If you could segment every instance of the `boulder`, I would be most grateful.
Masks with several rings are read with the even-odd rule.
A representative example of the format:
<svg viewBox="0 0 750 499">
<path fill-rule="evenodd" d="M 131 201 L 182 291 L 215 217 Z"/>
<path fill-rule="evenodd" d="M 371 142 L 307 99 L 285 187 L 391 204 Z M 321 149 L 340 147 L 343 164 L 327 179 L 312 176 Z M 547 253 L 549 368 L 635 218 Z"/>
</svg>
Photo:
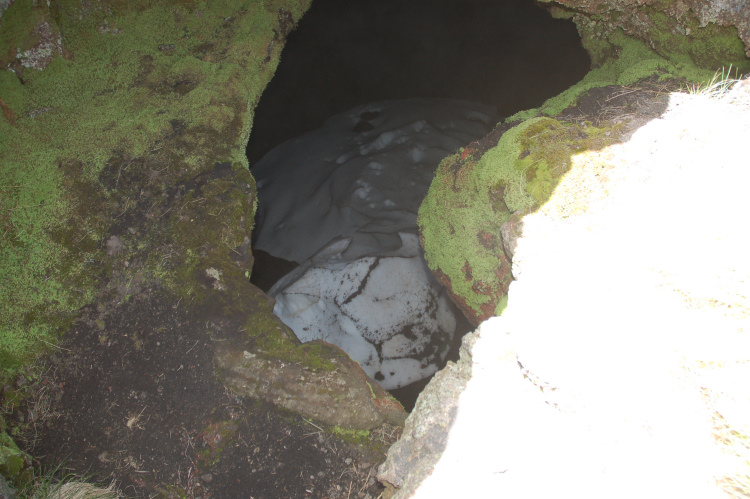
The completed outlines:
<svg viewBox="0 0 750 499">
<path fill-rule="evenodd" d="M 240 395 L 264 400 L 322 423 L 343 428 L 365 430 L 374 428 L 386 423 L 399 426 L 405 422 L 406 414 L 401 405 L 373 380 L 364 374 L 360 366 L 342 350 L 321 340 L 306 345 L 307 351 L 316 350 L 315 354 L 324 364 L 317 368 L 268 356 L 262 349 L 254 349 L 247 344 L 243 346 L 223 343 L 215 349 L 214 362 L 226 385 Z"/>
<path fill-rule="evenodd" d="M 387 458 L 378 471 L 378 479 L 393 489 L 399 489 L 406 497 L 431 473 L 447 445 L 449 432 L 457 416 L 459 398 L 471 376 L 471 352 L 478 333 L 470 333 L 464 337 L 460 351 L 460 359 L 457 363 L 449 362 L 447 366 L 436 374 L 420 395 L 414 410 L 407 419 L 401 438 L 389 449 Z"/>
</svg>

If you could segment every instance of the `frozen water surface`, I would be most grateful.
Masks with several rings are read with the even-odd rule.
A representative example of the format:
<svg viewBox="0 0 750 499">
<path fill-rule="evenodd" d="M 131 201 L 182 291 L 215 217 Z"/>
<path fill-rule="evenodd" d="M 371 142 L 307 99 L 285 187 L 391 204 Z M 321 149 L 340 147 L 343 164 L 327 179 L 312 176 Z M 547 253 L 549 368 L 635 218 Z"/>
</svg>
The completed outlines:
<svg viewBox="0 0 750 499">
<path fill-rule="evenodd" d="M 488 133 L 498 120 L 492 108 L 476 103 L 441 99 L 411 99 L 366 104 L 331 118 L 321 128 L 279 145 L 253 167 L 259 198 L 255 248 L 302 265 L 275 284 L 269 292 L 277 301 L 274 312 L 303 342 L 321 338 L 342 348 L 386 389 L 398 388 L 433 374 L 448 351 L 456 326 L 456 310 L 428 270 L 417 239 L 417 212 L 441 159 Z"/>
</svg>

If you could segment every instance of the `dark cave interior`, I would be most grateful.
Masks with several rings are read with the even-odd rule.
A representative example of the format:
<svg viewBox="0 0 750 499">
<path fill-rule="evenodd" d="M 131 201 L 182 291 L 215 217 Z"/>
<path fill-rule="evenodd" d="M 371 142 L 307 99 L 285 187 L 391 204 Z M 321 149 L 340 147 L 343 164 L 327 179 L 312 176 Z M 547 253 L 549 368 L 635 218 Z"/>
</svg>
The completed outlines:
<svg viewBox="0 0 750 499">
<path fill-rule="evenodd" d="M 417 97 L 432 97 L 471 100 L 494 106 L 502 117 L 535 107 L 579 81 L 589 69 L 590 61 L 572 21 L 555 19 L 544 9 L 531 0 L 315 0 L 295 30 L 289 34 L 276 74 L 265 90 L 255 111 L 254 123 L 246 152 L 251 166 L 273 147 L 291 138 L 318 127 L 329 117 L 363 103 Z"/>
<path fill-rule="evenodd" d="M 589 69 L 590 60 L 571 21 L 555 19 L 542 7 L 532 0 L 315 0 L 295 30 L 289 34 L 276 74 L 265 90 L 255 111 L 253 128 L 247 147 L 247 154 L 251 168 L 268 152 L 285 141 L 321 126 L 327 118 L 364 103 L 418 97 L 460 99 L 484 103 L 496 108 L 501 118 L 535 107 L 579 81 Z M 252 281 L 264 291 L 297 265 L 256 250 Z M 392 392 L 409 412 L 429 378 Z M 447 360 L 457 360 L 459 336 Z M 462 327 L 465 332 L 471 329 L 466 322 Z"/>
</svg>

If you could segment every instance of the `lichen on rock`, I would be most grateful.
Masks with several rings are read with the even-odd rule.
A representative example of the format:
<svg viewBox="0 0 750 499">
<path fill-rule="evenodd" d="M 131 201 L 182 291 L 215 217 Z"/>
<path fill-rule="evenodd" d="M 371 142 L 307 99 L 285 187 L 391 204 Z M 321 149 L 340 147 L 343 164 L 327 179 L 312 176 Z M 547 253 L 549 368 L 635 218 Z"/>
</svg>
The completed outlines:
<svg viewBox="0 0 750 499">
<path fill-rule="evenodd" d="M 647 43 L 658 54 L 674 62 L 687 62 L 712 71 L 722 66 L 731 65 L 742 73 L 750 71 L 750 5 L 740 0 L 721 1 L 681 0 L 615 0 L 611 1 L 591 0 L 570 0 L 562 1 L 542 0 L 551 4 L 551 10 L 555 16 L 572 18 L 578 27 L 584 45 L 591 55 L 593 67 L 597 67 L 618 53 L 616 45 L 611 43 L 611 37 L 621 30 L 627 35 Z"/>
</svg>

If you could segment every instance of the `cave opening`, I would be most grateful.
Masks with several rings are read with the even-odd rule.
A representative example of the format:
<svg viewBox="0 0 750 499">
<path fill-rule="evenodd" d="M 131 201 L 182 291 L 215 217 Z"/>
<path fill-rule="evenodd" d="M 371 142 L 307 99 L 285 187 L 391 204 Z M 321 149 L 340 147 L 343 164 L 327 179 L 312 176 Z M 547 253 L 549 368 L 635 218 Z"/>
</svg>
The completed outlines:
<svg viewBox="0 0 750 499">
<path fill-rule="evenodd" d="M 318 158 L 333 164 L 348 164 L 352 156 L 365 156 L 367 174 L 382 175 L 390 157 L 371 156 L 391 147 L 412 160 L 406 164 L 428 164 L 434 173 L 440 159 L 490 131 L 494 124 L 519 111 L 535 107 L 579 81 L 589 69 L 590 61 L 572 21 L 554 19 L 543 7 L 530 0 L 358 0 L 316 0 L 288 37 L 277 71 L 258 104 L 246 153 L 256 180 L 270 157 L 296 140 L 304 150 L 285 156 L 291 162 L 317 164 L 310 156 L 323 146 L 297 138 L 325 125 L 329 130 L 310 139 L 335 142 Z M 274 247 L 255 248 L 260 231 L 274 203 L 284 203 L 289 210 L 289 199 L 315 197 L 310 203 L 297 205 L 298 211 L 320 205 L 320 197 L 330 199 L 335 189 L 349 189 L 348 196 L 373 202 L 371 182 L 349 174 L 324 184 L 311 173 L 305 181 L 294 181 L 288 169 L 278 168 L 280 178 L 259 181 L 259 214 L 254 231 L 255 263 L 251 280 L 266 292 L 278 291 L 280 278 L 288 283 L 294 279 L 320 282 L 322 275 L 304 274 L 299 265 L 302 259 L 322 250 L 333 269 L 326 278 L 354 287 L 345 302 L 360 294 L 365 285 L 375 286 L 374 268 L 384 268 L 386 262 L 404 276 L 416 275 L 401 265 L 407 255 L 394 244 L 374 255 L 359 254 L 342 263 L 341 256 L 357 245 L 357 239 L 346 241 L 339 238 L 321 246 L 332 236 L 348 236 L 328 227 L 311 240 L 293 239 L 305 252 L 274 251 Z M 430 376 L 390 391 L 408 411 Z M 459 311 L 449 354 L 438 363 L 456 359 L 461 336 L 471 329 Z M 388 211 L 389 224 L 394 223 L 393 199 L 404 199 L 385 195 L 368 206 Z M 414 214 L 414 229 L 398 233 L 402 249 L 415 244 L 416 210 L 412 205 L 404 211 Z M 431 98 L 468 101 L 480 106 L 445 110 Z M 353 153 L 346 153 L 334 136 L 337 132 L 355 134 Z M 419 314 L 437 320 L 444 297 L 421 308 Z M 414 324 L 400 325 L 399 342 L 415 341 Z M 348 221 L 361 215 L 356 207 L 333 218 Z M 376 346 L 378 356 L 398 342 L 394 339 Z M 305 184 L 306 193 L 282 194 L 285 183 L 291 190 Z M 466 117 L 468 129 L 454 130 L 454 123 Z M 388 182 L 410 188 L 407 181 L 390 178 Z M 393 229 L 378 240 L 393 240 L 397 230 Z M 442 133 L 448 138 L 438 144 L 429 141 Z M 417 187 L 411 187 L 412 197 L 425 195 Z M 421 349 L 433 352 L 438 346 L 422 344 Z M 371 375 L 383 383 L 382 369 Z M 414 137 L 431 134 L 427 144 Z M 270 182 L 276 182 L 277 189 L 263 189 Z M 329 126 L 338 119 L 344 124 L 338 128 Z M 439 293 L 424 283 L 427 294 Z M 297 310 L 311 304 L 294 302 Z M 418 110 L 403 103 L 419 102 Z M 374 299 L 382 304 L 386 299 L 381 294 Z M 373 314 L 389 315 L 381 308 Z M 321 219 L 320 226 L 332 224 Z M 429 115 L 419 120 L 419 112 Z M 306 220 L 308 228 L 316 223 Z"/>
</svg>

